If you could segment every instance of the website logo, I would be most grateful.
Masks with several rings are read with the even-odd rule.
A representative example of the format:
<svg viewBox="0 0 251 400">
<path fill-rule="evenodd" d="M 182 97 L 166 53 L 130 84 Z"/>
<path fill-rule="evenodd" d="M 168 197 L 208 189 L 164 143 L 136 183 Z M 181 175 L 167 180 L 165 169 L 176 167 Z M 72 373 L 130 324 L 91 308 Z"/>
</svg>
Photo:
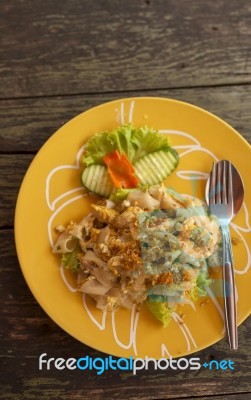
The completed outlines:
<svg viewBox="0 0 251 400">
<path fill-rule="evenodd" d="M 147 356 L 143 358 L 134 358 L 131 356 L 128 358 L 115 358 L 110 355 L 104 358 L 98 357 L 94 358 L 87 356 L 76 358 L 47 358 L 47 353 L 42 353 L 39 358 L 39 370 L 50 370 L 54 368 L 60 370 L 68 369 L 69 370 L 73 370 L 77 369 L 83 371 L 88 370 L 95 371 L 97 375 L 101 375 L 106 371 L 111 370 L 132 371 L 133 375 L 137 375 L 138 371 L 144 370 L 148 370 L 150 367 L 161 371 L 170 369 L 175 370 L 198 370 L 202 368 L 206 368 L 210 370 L 228 370 L 226 369 L 234 370 L 234 362 L 230 360 L 220 360 L 222 361 L 212 360 L 208 363 L 201 363 L 199 357 L 173 359 L 172 357 L 156 359 Z"/>
</svg>

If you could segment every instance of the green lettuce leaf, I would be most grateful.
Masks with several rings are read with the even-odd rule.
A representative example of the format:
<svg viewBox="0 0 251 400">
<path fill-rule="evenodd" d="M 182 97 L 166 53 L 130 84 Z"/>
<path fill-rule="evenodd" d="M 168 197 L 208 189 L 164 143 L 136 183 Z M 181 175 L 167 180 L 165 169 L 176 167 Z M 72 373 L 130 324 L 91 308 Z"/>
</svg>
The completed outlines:
<svg viewBox="0 0 251 400">
<path fill-rule="evenodd" d="M 197 292 L 199 297 L 202 297 L 207 295 L 206 286 L 208 286 L 212 283 L 212 279 L 210 278 L 209 277 L 207 271 L 200 271 L 197 280 Z"/>
<path fill-rule="evenodd" d="M 70 269 L 73 272 L 77 272 L 79 268 L 80 264 L 80 263 L 77 257 L 79 250 L 73 250 L 73 251 L 68 253 L 64 253 L 61 258 L 61 262 L 64 266 L 66 269 Z"/>
<path fill-rule="evenodd" d="M 95 134 L 95 135 L 90 138 L 86 144 L 85 149 L 85 150 L 82 161 L 87 166 L 94 164 L 101 164 L 103 165 L 104 163 L 102 159 L 105 155 L 115 150 L 116 146 L 114 141 L 111 137 L 110 132 L 103 131 L 105 132 Z"/>
<path fill-rule="evenodd" d="M 158 133 L 158 131 L 152 129 L 145 126 L 134 130 L 132 138 L 132 142 L 136 147 L 136 151 L 134 156 L 132 160 L 134 163 L 141 158 L 147 154 L 157 151 L 162 150 L 170 150 L 170 145 L 168 136 L 163 134 Z"/>
<path fill-rule="evenodd" d="M 135 131 L 131 124 L 127 124 L 120 127 L 110 132 L 110 137 L 112 141 L 115 145 L 115 149 L 117 149 L 118 150 L 120 154 L 125 153 L 129 159 L 130 160 L 132 161 L 134 157 L 135 153 L 136 150 L 134 145 L 132 139 L 134 135 Z"/>
<path fill-rule="evenodd" d="M 114 150 L 118 150 L 120 154 L 125 153 L 132 163 L 134 163 L 140 158 L 147 154 L 160 150 L 170 150 L 169 140 L 167 136 L 147 127 L 135 128 L 130 124 L 125 124 L 111 131 L 106 131 L 96 134 L 90 138 L 86 144 L 82 162 L 87 166 L 94 164 L 104 164 L 103 157 L 109 153 L 113 152 Z M 178 154 L 172 149 L 176 155 Z"/>
<path fill-rule="evenodd" d="M 155 317 L 156 318 L 160 321 L 161 321 L 164 326 L 166 327 L 170 321 L 171 319 L 172 310 L 168 306 L 166 302 L 151 301 L 149 298 L 146 302 L 146 304 L 149 309 Z"/>
</svg>

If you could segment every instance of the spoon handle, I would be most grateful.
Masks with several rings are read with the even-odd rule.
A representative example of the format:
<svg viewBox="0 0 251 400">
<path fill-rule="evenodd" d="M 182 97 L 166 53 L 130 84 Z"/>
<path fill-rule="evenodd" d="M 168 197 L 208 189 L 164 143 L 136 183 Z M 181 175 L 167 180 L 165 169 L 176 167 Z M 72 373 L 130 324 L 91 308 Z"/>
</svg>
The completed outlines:
<svg viewBox="0 0 251 400">
<path fill-rule="evenodd" d="M 238 347 L 237 322 L 236 319 L 236 305 L 235 286 L 234 271 L 233 260 L 229 228 L 227 227 L 222 227 L 223 249 L 223 290 L 225 310 L 225 317 L 226 331 L 229 343 L 230 349 L 237 349 Z"/>
</svg>

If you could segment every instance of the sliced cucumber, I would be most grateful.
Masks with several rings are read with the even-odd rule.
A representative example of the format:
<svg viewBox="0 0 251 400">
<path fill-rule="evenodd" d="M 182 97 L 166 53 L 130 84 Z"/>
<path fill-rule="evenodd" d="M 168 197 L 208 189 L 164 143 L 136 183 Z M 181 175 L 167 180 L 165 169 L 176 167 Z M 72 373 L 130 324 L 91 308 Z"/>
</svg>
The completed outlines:
<svg viewBox="0 0 251 400">
<path fill-rule="evenodd" d="M 85 168 L 82 175 L 82 182 L 85 187 L 90 191 L 96 193 L 105 197 L 109 197 L 111 193 L 113 188 L 113 184 L 109 175 L 106 167 L 101 165 L 92 165 L 90 166 Z"/>
<path fill-rule="evenodd" d="M 167 151 L 162 150 L 155 152 L 151 153 L 143 157 L 136 162 L 134 166 L 136 175 L 140 181 L 140 185 L 154 185 L 159 183 L 163 181 L 176 167 L 178 163 L 178 156 L 175 150 L 171 149 L 173 150 Z"/>
</svg>

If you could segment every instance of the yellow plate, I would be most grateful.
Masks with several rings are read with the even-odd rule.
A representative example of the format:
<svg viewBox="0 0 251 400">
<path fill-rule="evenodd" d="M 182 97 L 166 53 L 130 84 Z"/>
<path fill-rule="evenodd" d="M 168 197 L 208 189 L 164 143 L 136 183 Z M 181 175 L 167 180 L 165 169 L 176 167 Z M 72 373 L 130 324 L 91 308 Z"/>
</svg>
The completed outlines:
<svg viewBox="0 0 251 400">
<path fill-rule="evenodd" d="M 66 223 L 72 220 L 79 221 L 87 213 L 94 198 L 83 197 L 83 190 L 80 183 L 82 167 L 80 161 L 84 143 L 92 134 L 104 130 L 110 130 L 123 123 L 131 122 L 136 126 L 148 125 L 168 134 L 180 155 L 180 163 L 177 170 L 164 183 L 182 193 L 186 193 L 203 199 L 207 175 L 211 168 L 213 160 L 229 158 L 237 168 L 243 179 L 245 187 L 245 204 L 231 226 L 232 235 L 242 240 L 234 248 L 234 253 L 238 302 L 238 325 L 249 315 L 251 308 L 250 290 L 251 284 L 250 256 L 251 240 L 250 218 L 251 190 L 250 172 L 249 168 L 251 153 L 249 144 L 230 126 L 215 116 L 195 106 L 174 100 L 148 97 L 150 98 L 131 98 L 113 101 L 88 110 L 70 121 L 56 132 L 44 145 L 34 159 L 23 181 L 17 203 L 15 219 L 15 236 L 18 255 L 24 276 L 34 296 L 46 312 L 61 328 L 80 341 L 103 352 L 122 357 L 140 357 L 149 356 L 157 358 L 168 356 L 177 357 L 193 353 L 218 341 L 224 336 L 224 329 L 222 303 L 219 292 L 219 282 L 212 287 L 207 301 L 200 299 L 194 306 L 188 305 L 183 307 L 184 323 L 181 323 L 179 315 L 174 315 L 170 324 L 165 329 L 144 306 L 139 314 L 134 310 L 120 310 L 115 313 L 103 313 L 95 308 L 88 298 L 83 298 L 80 292 L 72 292 L 63 280 L 60 270 L 58 257 L 51 253 L 51 243 L 56 240 L 55 226 Z"/>
</svg>

